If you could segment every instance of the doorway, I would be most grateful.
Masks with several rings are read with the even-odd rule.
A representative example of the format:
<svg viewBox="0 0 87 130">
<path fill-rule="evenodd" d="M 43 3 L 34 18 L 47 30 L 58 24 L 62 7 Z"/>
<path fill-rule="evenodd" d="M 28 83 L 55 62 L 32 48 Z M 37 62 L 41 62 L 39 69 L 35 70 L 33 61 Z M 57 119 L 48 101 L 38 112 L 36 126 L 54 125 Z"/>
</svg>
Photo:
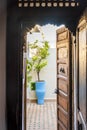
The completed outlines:
<svg viewBox="0 0 87 130">
<path fill-rule="evenodd" d="M 72 76 L 70 75 L 72 72 L 72 57 L 69 55 L 72 55 L 72 40 L 73 38 L 70 31 L 63 25 L 59 26 L 59 27 L 54 25 L 48 24 L 43 26 L 35 25 L 30 31 L 30 28 L 28 33 L 27 31 L 26 40 L 26 59 L 28 60 L 32 58 L 32 54 L 35 53 L 31 51 L 29 47 L 29 43 L 30 45 L 33 41 L 33 45 L 37 39 L 40 40 L 41 40 L 40 35 L 40 33 L 34 32 L 34 35 L 32 32 L 36 27 L 37 26 L 43 29 L 40 30 L 46 35 L 43 36 L 47 39 L 45 40 L 49 40 L 50 47 L 49 52 L 50 52 L 50 56 L 47 58 L 48 62 L 48 66 L 42 70 L 42 74 L 40 76 L 46 80 L 47 84 L 46 89 L 47 87 L 46 92 L 45 102 L 42 107 L 42 105 L 38 105 L 36 102 L 37 98 L 34 85 L 32 89 L 32 85 L 30 85 L 30 83 L 34 83 L 37 79 L 36 78 L 36 74 L 34 71 L 28 74 L 31 74 L 33 82 L 28 82 L 29 75 L 26 80 L 27 89 L 25 89 L 25 90 L 27 94 L 25 95 L 26 101 L 26 124 L 26 128 L 27 130 L 38 129 L 44 130 L 45 129 L 53 129 L 57 130 L 57 127 L 59 130 L 62 129 L 72 129 L 72 83 Z M 53 36 L 51 39 L 50 36 Z M 27 65 L 26 63 L 26 67 L 27 69 Z M 55 94 L 54 92 L 55 89 Z M 50 31 L 50 35 L 49 33 Z M 49 120 L 48 118 L 49 116 Z M 58 119 L 58 123 L 57 121 Z"/>
<path fill-rule="evenodd" d="M 7 72 L 6 76 L 7 80 L 6 82 L 7 86 L 6 92 L 7 96 L 6 95 L 7 103 L 6 107 L 7 109 L 7 126 L 9 130 L 17 130 L 22 129 L 22 109 L 23 111 L 22 104 L 22 64 L 23 60 L 22 55 L 23 50 L 22 49 L 22 43 L 24 43 L 21 39 L 21 33 L 19 32 L 23 32 L 24 26 L 26 26 L 26 24 L 23 26 L 24 21 L 29 21 L 31 26 L 35 25 L 35 22 L 39 23 L 39 20 L 41 24 L 46 23 L 48 22 L 46 21 L 50 21 L 57 24 L 59 21 L 59 24 L 65 22 L 67 26 L 70 30 L 75 33 L 76 31 L 76 26 L 79 17 L 83 11 L 83 9 L 87 6 L 87 2 L 85 1 L 81 1 L 79 5 L 79 7 L 66 7 L 64 6 L 60 8 L 60 7 L 53 8 L 55 7 L 51 6 L 53 7 L 48 8 L 47 6 L 43 8 L 41 7 L 37 7 L 39 8 L 34 7 L 30 8 L 29 6 L 25 7 L 24 6 L 26 3 L 24 5 L 24 1 L 21 1 L 22 5 L 23 5 L 21 9 L 21 6 L 19 9 L 18 4 L 18 2 L 13 2 L 10 0 L 7 2 L 8 6 L 7 11 L 7 44 L 6 51 L 7 49 L 6 56 L 7 61 L 6 66 Z M 63 1 L 63 5 L 65 5 L 65 1 Z M 52 0 L 52 4 L 53 6 L 53 1 Z M 68 4 L 71 5 L 71 3 Z M 40 2 L 41 4 L 41 1 Z"/>
<path fill-rule="evenodd" d="M 47 63 L 46 67 L 43 68 L 40 73 L 40 79 L 44 79 L 46 82 L 46 88 L 45 99 L 44 104 L 41 105 L 37 103 L 37 98 L 35 90 L 35 86 L 30 85 L 32 84 L 37 80 L 37 76 L 35 71 L 31 72 L 32 78 L 31 84 L 27 82 L 27 88 L 26 111 L 26 129 L 29 130 L 35 129 L 36 130 L 54 130 L 52 129 L 57 130 L 57 97 L 54 91 L 57 89 L 56 72 L 56 30 L 60 27 L 55 25 L 51 24 L 45 24 L 47 25 L 39 26 L 41 25 L 36 25 L 28 32 L 27 33 L 27 40 L 26 38 L 27 44 L 27 48 L 32 42 L 34 43 L 37 39 L 40 42 L 44 40 L 47 41 L 48 41 L 49 45 L 49 56 L 47 58 Z M 30 52 L 32 51 L 28 48 L 27 49 L 27 56 L 28 60 L 32 57 L 32 53 L 34 53 L 35 52 Z M 36 30 L 35 31 L 37 32 L 33 32 L 33 29 L 36 29 L 36 26 L 38 29 Z M 60 28 L 61 27 L 65 25 L 61 25 Z M 38 30 L 40 31 L 38 32 L 37 30 Z M 43 38 L 44 36 L 44 39 Z"/>
</svg>

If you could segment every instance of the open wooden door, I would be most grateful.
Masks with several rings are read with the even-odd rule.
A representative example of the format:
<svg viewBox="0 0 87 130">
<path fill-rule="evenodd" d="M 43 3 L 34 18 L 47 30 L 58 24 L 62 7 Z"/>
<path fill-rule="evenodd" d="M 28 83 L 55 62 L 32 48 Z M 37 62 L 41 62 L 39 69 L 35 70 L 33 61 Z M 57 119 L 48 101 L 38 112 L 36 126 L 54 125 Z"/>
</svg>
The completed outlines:
<svg viewBox="0 0 87 130">
<path fill-rule="evenodd" d="M 77 118 L 78 122 L 78 130 L 87 130 L 87 7 L 86 9 L 83 14 L 83 15 L 79 21 L 79 23 L 77 29 L 77 82 L 78 80 L 77 84 L 77 88 L 78 94 L 77 92 L 78 96 L 77 94 L 78 98 L 77 96 L 78 100 L 77 109 L 78 120 Z"/>
<path fill-rule="evenodd" d="M 58 91 L 57 100 L 57 115 L 58 121 L 57 119 L 58 123 L 58 130 L 72 130 L 72 42 L 71 33 L 67 28 L 63 27 L 61 28 L 56 31 L 57 35 L 57 87 Z"/>
</svg>

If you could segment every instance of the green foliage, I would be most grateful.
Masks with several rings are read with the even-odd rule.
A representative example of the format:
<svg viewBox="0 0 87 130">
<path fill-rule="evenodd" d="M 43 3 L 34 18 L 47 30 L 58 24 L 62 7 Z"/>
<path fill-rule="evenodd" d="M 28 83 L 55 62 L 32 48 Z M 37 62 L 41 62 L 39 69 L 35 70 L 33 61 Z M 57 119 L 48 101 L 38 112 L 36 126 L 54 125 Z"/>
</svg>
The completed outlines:
<svg viewBox="0 0 87 130">
<path fill-rule="evenodd" d="M 34 71 L 38 72 L 37 73 L 38 78 L 38 82 L 40 79 L 40 75 L 39 77 L 40 72 L 42 69 L 43 68 L 47 65 L 47 61 L 46 58 L 48 57 L 49 53 L 49 42 L 47 41 L 43 41 L 39 42 L 37 39 L 35 42 L 30 44 L 29 46 L 33 53 L 33 55 L 31 59 L 32 59 L 31 63 L 33 63 L 33 67 Z"/>
<path fill-rule="evenodd" d="M 27 81 L 29 84 L 32 79 L 32 76 L 28 74 L 27 77 Z"/>
<path fill-rule="evenodd" d="M 40 61 L 39 63 L 35 63 L 34 67 L 35 67 L 36 72 L 40 72 L 42 68 L 46 66 L 47 65 L 47 61 Z"/>
<path fill-rule="evenodd" d="M 31 82 L 30 88 L 31 90 L 35 90 L 35 82 Z"/>
<path fill-rule="evenodd" d="M 28 84 L 32 81 L 32 76 L 30 74 L 31 70 L 32 72 L 33 62 L 27 59 L 26 63 L 27 61 L 27 84 Z M 27 85 L 27 86 L 28 86 L 28 85 Z"/>
<path fill-rule="evenodd" d="M 33 63 L 33 62 L 27 59 L 26 63 L 27 61 L 27 71 L 28 73 L 32 71 Z"/>
</svg>

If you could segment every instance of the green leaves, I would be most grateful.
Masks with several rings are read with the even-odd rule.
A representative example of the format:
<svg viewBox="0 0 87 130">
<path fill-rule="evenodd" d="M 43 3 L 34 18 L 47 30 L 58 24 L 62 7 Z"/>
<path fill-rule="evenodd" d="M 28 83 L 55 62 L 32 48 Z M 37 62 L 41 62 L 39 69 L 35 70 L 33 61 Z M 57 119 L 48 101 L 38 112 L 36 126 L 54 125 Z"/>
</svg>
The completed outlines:
<svg viewBox="0 0 87 130">
<path fill-rule="evenodd" d="M 38 40 L 37 40 L 33 43 L 29 43 L 29 47 L 32 49 L 34 49 L 38 47 Z"/>
<path fill-rule="evenodd" d="M 32 71 L 33 63 L 34 62 L 30 61 L 27 59 L 26 63 L 27 61 L 27 72 L 31 72 Z"/>
<path fill-rule="evenodd" d="M 40 63 L 36 63 L 34 66 L 36 71 L 39 72 L 40 72 L 42 68 L 43 68 L 47 65 L 47 61 L 41 61 Z"/>
<path fill-rule="evenodd" d="M 32 79 L 32 75 L 31 77 L 28 73 L 27 78 L 27 82 L 29 83 Z"/>
<path fill-rule="evenodd" d="M 34 52 L 32 57 L 31 60 L 30 68 L 33 64 L 33 67 L 32 67 L 34 71 L 38 72 L 37 73 L 38 79 L 39 81 L 39 74 L 42 68 L 43 68 L 47 65 L 47 61 L 46 58 L 48 57 L 49 53 L 49 42 L 47 41 L 40 41 L 36 40 L 34 43 L 30 43 L 29 47 L 30 49 L 30 51 L 31 49 L 33 53 Z"/>
<path fill-rule="evenodd" d="M 32 70 L 33 64 L 32 60 L 28 60 L 28 58 L 26 62 L 27 66 L 27 75 L 26 73 L 27 79 L 27 83 L 30 83 L 32 79 L 32 75 L 31 77 L 30 73 Z"/>
<path fill-rule="evenodd" d="M 38 56 L 36 55 L 32 57 L 32 59 L 33 63 L 38 60 Z"/>
</svg>

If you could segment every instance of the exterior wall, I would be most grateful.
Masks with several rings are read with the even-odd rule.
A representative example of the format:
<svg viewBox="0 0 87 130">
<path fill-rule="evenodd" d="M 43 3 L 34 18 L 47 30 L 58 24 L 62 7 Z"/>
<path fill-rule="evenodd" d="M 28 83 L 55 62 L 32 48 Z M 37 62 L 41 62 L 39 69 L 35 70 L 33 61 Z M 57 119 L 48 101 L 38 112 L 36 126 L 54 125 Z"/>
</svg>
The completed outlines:
<svg viewBox="0 0 87 130">
<path fill-rule="evenodd" d="M 48 65 L 44 68 L 43 69 L 40 74 L 40 78 L 41 80 L 45 80 L 46 82 L 46 92 L 45 99 L 56 99 L 56 93 L 55 95 L 54 90 L 56 87 L 56 49 L 54 48 L 50 48 L 49 52 L 50 54 L 48 58 Z M 28 87 L 27 94 L 27 98 L 31 97 L 29 98 L 33 99 L 36 99 L 35 92 L 36 91 L 30 91 Z M 36 73 L 33 73 L 33 81 L 36 81 L 37 80 L 37 76 Z"/>
<path fill-rule="evenodd" d="M 5 56 L 6 42 L 6 16 L 5 7 L 5 3 L 6 1 L 5 0 L 1 0 L 0 3 L 0 130 L 6 130 L 6 118 L 5 114 L 6 116 L 5 111 L 6 104 L 5 99 L 5 93 L 6 95 L 5 90 L 6 90 L 5 85 L 6 87 L 5 81 L 6 83 L 5 78 L 5 72 L 6 74 L 5 65 Z"/>
</svg>

